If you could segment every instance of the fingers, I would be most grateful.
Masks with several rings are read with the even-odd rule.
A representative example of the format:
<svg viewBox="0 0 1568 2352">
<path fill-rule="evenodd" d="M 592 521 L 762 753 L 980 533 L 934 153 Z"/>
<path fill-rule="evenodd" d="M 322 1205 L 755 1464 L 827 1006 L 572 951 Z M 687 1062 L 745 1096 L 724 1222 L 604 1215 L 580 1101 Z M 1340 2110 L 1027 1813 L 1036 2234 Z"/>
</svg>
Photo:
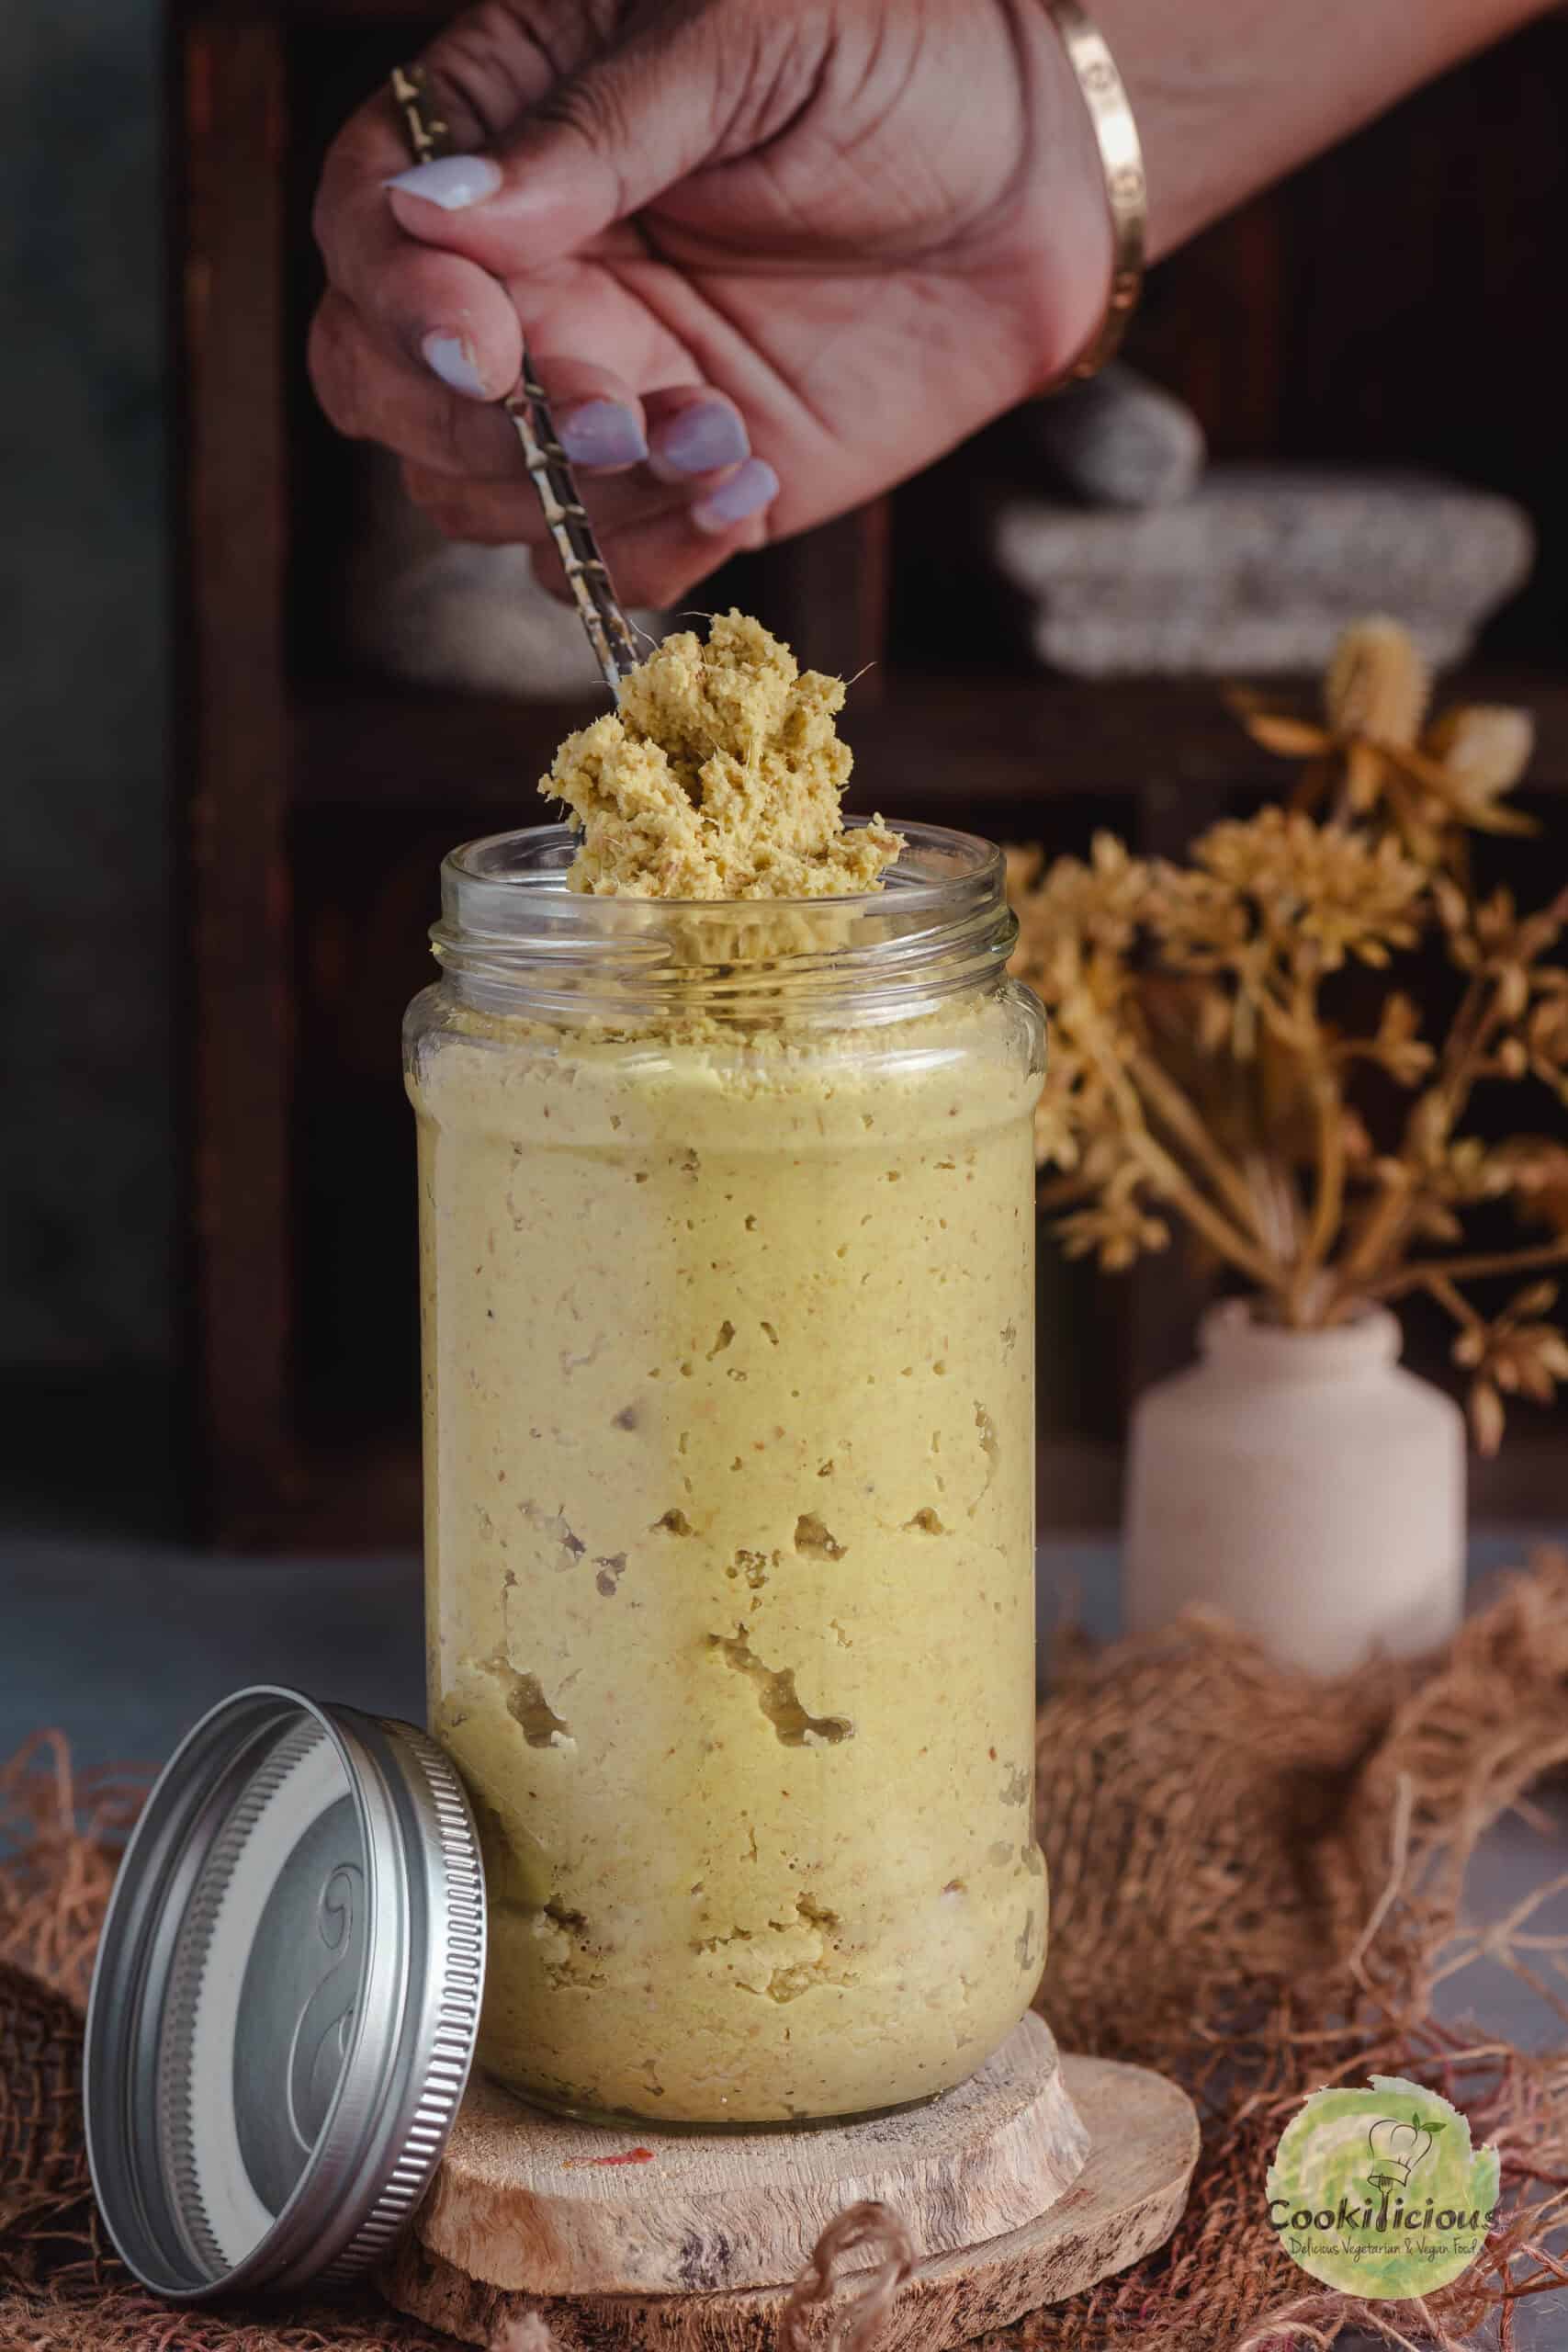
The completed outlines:
<svg viewBox="0 0 1568 2352">
<path fill-rule="evenodd" d="M 475 545 L 526 544 L 540 550 L 551 543 L 539 498 L 526 477 L 507 484 L 455 480 L 447 475 L 427 472 L 416 465 L 404 465 L 404 482 L 411 497 L 446 537 Z M 688 503 L 678 493 L 622 476 L 591 483 L 585 474 L 578 482 L 600 542 L 607 548 L 619 531 Z"/>
<path fill-rule="evenodd" d="M 734 401 L 710 386 L 689 385 L 670 388 L 649 394 L 645 405 L 649 441 L 648 466 L 656 481 L 686 485 L 741 463 L 751 455 L 748 426 Z"/>
<path fill-rule="evenodd" d="M 616 473 L 642 463 L 649 456 L 648 424 L 643 402 L 630 385 L 606 367 L 569 359 L 543 358 L 535 361 L 536 373 L 544 391 L 558 436 L 568 458 L 577 471 L 597 474 Z"/>
<path fill-rule="evenodd" d="M 477 401 L 500 400 L 516 382 L 523 349 L 517 303 L 525 286 L 548 286 L 547 252 L 513 227 L 504 251 L 480 266 L 476 259 L 406 234 L 388 183 L 407 177 L 404 135 L 391 96 L 384 89 L 352 119 L 329 153 L 316 205 L 316 231 L 333 290 L 346 300 L 389 363 L 433 374 L 446 389 Z M 551 0 L 524 0 L 517 6 L 476 8 L 457 18 L 423 60 L 444 115 L 463 150 L 418 168 L 430 195 L 405 207 L 416 220 L 438 220 L 502 177 L 501 166 L 473 146 L 539 104 L 560 74 L 570 75 L 591 37 L 584 9 Z M 610 288 L 590 280 L 573 289 L 572 311 L 585 333 L 646 381 L 669 373 L 670 353 L 637 347 L 671 340 Z M 705 468 L 739 460 L 746 451 L 732 430 L 702 462 Z M 417 444 L 393 441 L 402 453 L 436 466 L 446 463 L 425 435 Z M 533 341 L 549 347 L 549 301 L 531 315 Z M 610 417 L 598 419 L 615 448 L 631 447 L 636 436 Z M 590 419 L 578 463 L 596 462 Z M 676 435 L 676 469 L 695 469 Z M 498 260 L 513 283 L 499 284 L 493 269 Z M 407 405 L 383 391 L 378 404 Z M 528 22 L 536 21 L 547 44 L 531 35 Z M 591 295 L 601 316 L 585 310 Z"/>
<path fill-rule="evenodd" d="M 391 360 L 344 296 L 329 289 L 312 323 L 308 354 L 312 382 L 322 409 L 335 427 L 350 438 L 372 439 L 435 473 L 485 482 L 522 477 L 522 463 L 515 431 L 502 410 L 445 388 L 434 372 Z"/>
<path fill-rule="evenodd" d="M 742 519 L 724 525 L 723 529 L 705 530 L 694 524 L 691 508 L 674 508 L 619 535 L 607 556 L 619 594 L 634 605 L 665 608 L 674 607 L 691 588 L 733 554 L 765 544 L 768 535 L 766 503 Z M 535 560 L 542 581 L 552 593 L 564 598 L 570 592 L 553 555 L 550 560 Z"/>
<path fill-rule="evenodd" d="M 679 368 L 684 354 L 669 331 L 637 311 L 603 273 L 571 276 L 570 289 L 549 265 L 702 162 L 721 158 L 736 111 L 720 104 L 726 74 L 745 84 L 744 59 L 722 55 L 701 10 L 591 60 L 592 14 L 576 0 L 492 0 L 456 19 L 423 60 L 459 152 L 409 169 L 396 109 L 384 91 L 356 115 L 335 143 L 324 172 L 315 220 L 332 286 L 311 331 L 310 368 L 326 412 L 344 433 L 382 442 L 404 459 L 412 491 L 451 537 L 549 545 L 513 424 L 494 405 L 514 386 L 523 357 L 519 303 L 536 351 L 570 292 L 570 316 L 591 347 L 609 350 L 636 383 L 608 368 L 563 359 L 536 362 L 564 450 L 586 484 L 597 527 L 632 570 L 626 593 L 645 596 L 690 584 L 733 547 L 760 538 L 779 484 L 770 466 L 754 456 L 736 402 L 700 382 L 637 392 Z"/>
<path fill-rule="evenodd" d="M 754 457 L 710 487 L 690 508 L 690 519 L 694 530 L 708 537 L 728 538 L 737 524 L 747 523 L 772 505 L 781 488 L 774 469 L 764 460 Z"/>
<path fill-rule="evenodd" d="M 568 71 L 517 115 L 480 157 L 438 160 L 404 171 L 390 182 L 390 209 L 409 235 L 466 257 L 500 275 L 547 266 L 631 214 L 694 170 L 724 158 L 736 126 L 739 98 L 752 83 L 750 52 L 759 36 L 742 17 L 742 34 L 721 38 L 711 9 L 667 12 L 645 30 L 626 35 L 607 55 Z"/>
<path fill-rule="evenodd" d="M 604 541 L 682 512 L 698 536 L 724 538 L 768 507 L 779 492 L 774 469 L 751 454 L 745 423 L 734 403 L 707 386 L 666 387 L 641 401 L 605 370 L 575 361 L 550 359 L 536 364 L 563 448 L 574 468 L 596 531 Z M 420 447 L 407 446 L 409 492 L 448 537 L 483 543 L 522 542 L 541 548 L 548 544 L 548 529 L 536 492 L 517 460 L 499 475 L 443 462 L 439 447 L 432 464 Z"/>
<path fill-rule="evenodd" d="M 365 202 L 359 191 L 336 205 L 329 201 L 325 179 L 317 207 L 317 230 L 332 286 L 353 308 L 387 361 L 433 374 L 449 388 L 474 401 L 499 400 L 515 381 L 521 363 L 522 334 L 515 310 L 502 285 L 471 262 L 420 245 L 404 235 L 391 217 L 383 189 L 376 187 L 373 202 Z"/>
<path fill-rule="evenodd" d="M 622 594 L 636 602 L 660 605 L 679 594 L 739 547 L 760 543 L 779 482 L 771 466 L 750 455 L 745 424 L 734 403 L 705 385 L 666 388 L 639 401 L 635 390 L 607 369 L 569 358 L 538 362 L 540 380 Z M 311 330 L 310 367 L 318 395 L 333 424 L 353 437 L 376 439 L 401 456 L 409 492 L 447 537 L 481 544 L 525 543 L 540 553 L 540 577 L 566 594 L 536 490 L 526 476 L 516 428 L 503 411 L 446 391 L 430 376 L 389 365 L 345 299 L 329 292 Z"/>
<path fill-rule="evenodd" d="M 777 476 L 763 460 L 754 458 L 699 482 L 695 499 L 690 484 L 654 483 L 644 469 L 581 483 L 599 542 L 624 599 L 636 604 L 664 605 L 739 548 L 759 545 L 766 538 L 768 513 L 778 492 Z M 534 549 L 540 579 L 558 595 L 568 592 L 536 493 L 529 482 L 491 483 L 460 481 L 414 467 L 404 469 L 408 492 L 447 537 L 478 544 L 525 543 Z"/>
<path fill-rule="evenodd" d="M 344 298 L 329 291 L 312 325 L 309 356 L 312 381 L 328 419 L 348 437 L 376 440 L 428 474 L 484 491 L 509 482 L 531 495 L 516 427 L 501 406 L 480 404 L 445 390 L 432 375 L 388 364 L 359 316 Z M 644 406 L 632 388 L 608 368 L 570 359 L 540 363 L 540 377 L 569 458 L 586 475 L 607 475 L 637 465 L 649 455 Z"/>
<path fill-rule="evenodd" d="M 763 460 L 753 458 L 706 481 L 694 498 L 689 487 L 653 483 L 642 471 L 590 473 L 586 468 L 578 469 L 580 490 L 596 534 L 606 548 L 617 537 L 671 514 L 685 514 L 698 534 L 721 537 L 770 505 L 779 491 L 776 474 Z M 463 479 L 405 460 L 404 478 L 409 493 L 447 537 L 478 544 L 548 544 L 549 531 L 536 492 L 522 472 L 513 481 Z"/>
<path fill-rule="evenodd" d="M 451 387 L 477 399 L 498 399 L 516 381 L 521 338 L 511 304 L 490 273 L 457 256 L 424 251 L 402 232 L 388 200 L 387 185 L 411 166 L 407 132 L 388 88 L 382 87 L 351 119 L 328 151 L 315 208 L 314 228 L 332 285 L 352 302 L 389 352 L 432 367 Z M 437 105 L 459 150 L 473 151 L 547 95 L 559 70 L 528 32 L 521 11 L 484 5 L 457 17 L 423 57 Z M 483 170 L 483 159 L 470 153 L 452 159 L 462 169 Z"/>
</svg>

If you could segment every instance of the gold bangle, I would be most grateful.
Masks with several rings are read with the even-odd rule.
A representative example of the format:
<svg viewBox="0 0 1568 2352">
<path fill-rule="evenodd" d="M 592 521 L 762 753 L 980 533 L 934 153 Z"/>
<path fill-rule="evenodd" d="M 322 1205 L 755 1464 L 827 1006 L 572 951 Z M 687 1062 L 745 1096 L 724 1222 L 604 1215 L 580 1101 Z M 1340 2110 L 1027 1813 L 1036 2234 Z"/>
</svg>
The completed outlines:
<svg viewBox="0 0 1568 2352">
<path fill-rule="evenodd" d="M 1101 161 L 1113 236 L 1113 271 L 1106 311 L 1085 348 L 1057 379 L 1055 389 L 1095 376 L 1118 350 L 1137 303 L 1144 276 L 1147 210 L 1147 190 L 1139 134 L 1125 86 L 1107 42 L 1076 0 L 1044 0 L 1045 11 L 1053 22 L 1083 95 Z"/>
</svg>

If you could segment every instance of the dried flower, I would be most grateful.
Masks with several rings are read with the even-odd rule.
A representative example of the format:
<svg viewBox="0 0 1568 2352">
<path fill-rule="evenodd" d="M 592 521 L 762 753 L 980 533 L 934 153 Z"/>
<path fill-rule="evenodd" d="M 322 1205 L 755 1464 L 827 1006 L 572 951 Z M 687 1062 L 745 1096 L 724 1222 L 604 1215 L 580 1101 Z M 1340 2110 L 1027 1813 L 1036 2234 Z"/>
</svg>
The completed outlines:
<svg viewBox="0 0 1568 2352">
<path fill-rule="evenodd" d="M 1381 966 L 1392 948 L 1412 946 L 1418 933 L 1415 909 L 1427 877 L 1391 837 L 1376 842 L 1341 824 L 1318 825 L 1300 813 L 1268 807 L 1249 820 L 1221 822 L 1200 839 L 1191 852 L 1197 873 L 1163 868 L 1156 888 L 1155 928 L 1163 944 L 1201 969 L 1201 958 L 1242 971 L 1258 967 L 1258 957 L 1247 952 L 1259 937 L 1295 968 L 1336 969 L 1349 957 Z"/>
<path fill-rule="evenodd" d="M 1356 820 L 1384 812 L 1410 852 L 1430 865 L 1452 861 L 1463 830 L 1518 833 L 1534 830 L 1529 820 L 1501 803 L 1524 775 L 1534 748 L 1534 724 L 1529 712 L 1498 706 L 1462 706 L 1446 712 L 1423 729 L 1429 700 L 1429 679 L 1413 639 L 1396 621 L 1375 616 L 1348 629 L 1335 650 L 1325 684 L 1325 724 L 1267 709 L 1247 691 L 1234 691 L 1229 699 L 1256 741 L 1279 755 L 1310 762 L 1293 805 Z"/>
<path fill-rule="evenodd" d="M 1553 969 L 1533 974 L 1534 995 L 1522 1026 L 1521 1042 L 1527 1069 L 1568 1108 L 1568 973 Z"/>
<path fill-rule="evenodd" d="M 1334 1050 L 1346 1061 L 1358 1056 L 1382 1068 L 1397 1085 L 1412 1087 L 1429 1072 L 1434 1059 L 1434 1047 L 1419 1037 L 1420 1013 L 1412 998 L 1396 989 L 1384 999 L 1375 1033 L 1370 1038 L 1340 1040 Z"/>
<path fill-rule="evenodd" d="M 1529 712 L 1504 706 L 1460 706 L 1444 714 L 1428 731 L 1424 749 L 1439 763 L 1453 787 L 1455 811 L 1462 822 L 1480 830 L 1499 814 L 1496 803 L 1522 779 L 1534 751 L 1535 725 Z"/>
<path fill-rule="evenodd" d="M 1496 1144 L 1465 1129 L 1477 1087 L 1543 1088 L 1555 1118 L 1568 1101 L 1568 968 L 1553 958 L 1568 921 L 1568 895 L 1524 915 L 1507 891 L 1474 892 L 1461 851 L 1464 828 L 1516 829 L 1520 820 L 1496 805 L 1523 772 L 1534 737 L 1528 713 L 1466 705 L 1427 724 L 1427 676 L 1405 631 L 1380 618 L 1348 632 L 1325 682 L 1325 725 L 1244 705 L 1247 726 L 1269 749 L 1311 762 L 1294 805 L 1211 827 L 1181 865 L 1136 859 L 1111 834 L 1097 834 L 1088 861 L 1010 853 L 1008 887 L 1021 926 L 1012 968 L 1037 990 L 1051 1015 L 1051 1055 L 1036 1115 L 1036 1152 L 1066 1250 L 1117 1272 L 1168 1244 L 1176 1221 L 1299 1327 L 1340 1322 L 1367 1302 L 1427 1291 L 1459 1325 L 1455 1360 L 1472 1375 L 1471 1415 L 1479 1445 L 1497 1443 L 1506 1397 L 1547 1398 L 1568 1374 L 1568 1341 L 1549 1317 L 1556 1300 L 1538 1283 L 1487 1321 L 1462 1286 L 1568 1261 L 1568 1146 L 1528 1133 Z M 1393 986 L 1369 1010 L 1365 985 L 1347 987 L 1352 967 L 1379 968 L 1435 938 L 1464 982 L 1447 1029 L 1431 1034 L 1410 989 Z M 1461 1254 L 1469 1218 L 1503 1202 L 1551 1238 L 1479 1256 Z"/>
<path fill-rule="evenodd" d="M 1120 1272 L 1130 1268 L 1142 1254 L 1165 1249 L 1169 1241 L 1169 1228 L 1164 1220 L 1148 1213 L 1142 1204 L 1143 1170 L 1124 1165 L 1111 1178 L 1093 1204 L 1063 1216 L 1057 1225 L 1066 1256 L 1075 1258 L 1096 1252 L 1102 1271 Z"/>
<path fill-rule="evenodd" d="M 1557 1284 L 1546 1281 L 1523 1289 L 1504 1311 L 1489 1322 L 1467 1313 L 1452 1349 L 1454 1362 L 1473 1374 L 1470 1403 L 1472 1423 L 1479 1451 L 1490 1454 L 1498 1449 L 1504 1424 L 1503 1396 L 1523 1395 L 1540 1404 L 1551 1403 L 1558 1382 L 1568 1381 L 1568 1340 L 1556 1326 L 1540 1319 L 1557 1303 Z"/>
<path fill-rule="evenodd" d="M 1373 616 L 1347 630 L 1333 653 L 1325 682 L 1325 705 L 1329 729 L 1337 740 L 1365 738 L 1375 743 L 1414 746 L 1430 699 L 1430 676 L 1412 639 L 1396 621 Z"/>
</svg>

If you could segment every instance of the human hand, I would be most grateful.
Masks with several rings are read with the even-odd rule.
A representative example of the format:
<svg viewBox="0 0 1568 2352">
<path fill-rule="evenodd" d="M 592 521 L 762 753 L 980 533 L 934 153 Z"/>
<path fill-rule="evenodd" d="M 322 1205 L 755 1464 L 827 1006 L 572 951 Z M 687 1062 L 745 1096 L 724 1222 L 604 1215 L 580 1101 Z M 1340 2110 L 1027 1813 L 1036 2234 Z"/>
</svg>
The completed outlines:
<svg viewBox="0 0 1568 2352">
<path fill-rule="evenodd" d="M 797 531 L 875 495 L 1051 380 L 1086 343 L 1103 308 L 1111 256 L 1102 181 L 1080 95 L 1040 0 L 483 0 L 449 25 L 423 60 L 462 153 L 408 171 L 397 114 L 384 92 L 352 119 L 328 154 L 315 214 L 330 284 L 310 332 L 311 377 L 333 424 L 398 452 L 410 492 L 451 537 L 531 544 L 549 577 L 553 556 L 513 428 L 495 403 L 514 385 L 525 335 L 624 598 L 667 605 L 737 548 Z"/>
</svg>

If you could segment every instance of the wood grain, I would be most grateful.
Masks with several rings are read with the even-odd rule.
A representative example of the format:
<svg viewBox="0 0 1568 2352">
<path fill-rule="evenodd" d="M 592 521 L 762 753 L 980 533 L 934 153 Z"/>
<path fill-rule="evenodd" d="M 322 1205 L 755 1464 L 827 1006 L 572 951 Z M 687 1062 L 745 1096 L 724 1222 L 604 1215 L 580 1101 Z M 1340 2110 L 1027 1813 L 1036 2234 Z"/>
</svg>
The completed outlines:
<svg viewBox="0 0 1568 2352">
<path fill-rule="evenodd" d="M 590 2126 L 543 2115 L 485 2082 L 469 2090 L 416 2231 L 431 2254 L 494 2287 L 548 2294 L 712 2291 L 790 2283 L 801 2271 L 827 2224 L 850 2203 L 876 2199 L 898 2211 L 919 2256 L 942 2254 L 1001 2235 L 1036 2218 L 1073 2183 L 1088 2156 L 1088 2138 L 1064 2087 L 1055 2040 L 1041 2018 L 1030 2014 L 984 2067 L 959 2087 L 920 2107 L 876 2119 L 797 2132 L 718 2132 Z"/>
<path fill-rule="evenodd" d="M 856 687 L 852 723 L 845 722 L 857 756 L 849 805 L 986 831 L 1049 835 L 1066 794 L 1121 802 L 1136 795 L 1168 797 L 1170 840 L 1182 845 L 1213 810 L 1212 795 L 1278 796 L 1292 772 L 1253 745 L 1208 680 L 1082 682 L 1043 677 L 890 677 L 878 705 L 863 696 L 871 673 Z M 531 702 L 406 690 L 381 695 L 352 690 L 298 704 L 294 723 L 297 797 L 312 807 L 410 808 L 446 820 L 452 841 L 467 827 L 533 821 L 532 776 L 544 771 L 562 737 L 597 714 L 592 702 Z M 1480 667 L 1445 681 L 1441 698 L 1524 702 L 1536 713 L 1539 743 L 1526 796 L 1549 818 L 1551 800 L 1568 792 L 1568 687 L 1539 672 Z M 1279 689 L 1280 705 L 1312 714 L 1314 690 L 1295 680 Z M 1118 805 L 1103 821 L 1125 822 Z"/>
<path fill-rule="evenodd" d="M 934 2255 L 922 2261 L 898 2293 L 877 2339 L 874 2352 L 942 2352 L 1122 2270 L 1166 2241 L 1183 2210 L 1198 2147 L 1198 2124 L 1190 2103 L 1177 2086 L 1141 2068 L 1068 2055 L 1062 2062 L 1063 2081 L 1090 2135 L 1090 2154 L 1078 2177 L 1043 2216 L 979 2246 Z M 736 2292 L 562 2297 L 531 2295 L 475 2279 L 428 2249 L 412 2231 L 405 2236 L 380 2282 L 392 2304 L 468 2342 L 488 2346 L 505 2342 L 510 2324 L 537 2310 L 564 2352 L 768 2352 L 789 2291 L 780 2285 Z M 817 2316 L 821 2336 L 864 2288 L 865 2273 L 851 2273 Z"/>
<path fill-rule="evenodd" d="M 191 966 L 189 1112 L 194 1129 L 189 1218 L 201 1455 L 209 1474 L 200 1512 L 213 1532 L 243 1542 L 295 1484 L 290 1422 L 290 1102 L 293 1042 L 283 619 L 288 526 L 286 419 L 283 158 L 287 145 L 285 46 L 276 27 L 254 20 L 222 31 L 193 22 L 179 53 L 184 125 L 177 251 L 184 471 L 180 504 L 186 627 L 179 631 Z"/>
</svg>

